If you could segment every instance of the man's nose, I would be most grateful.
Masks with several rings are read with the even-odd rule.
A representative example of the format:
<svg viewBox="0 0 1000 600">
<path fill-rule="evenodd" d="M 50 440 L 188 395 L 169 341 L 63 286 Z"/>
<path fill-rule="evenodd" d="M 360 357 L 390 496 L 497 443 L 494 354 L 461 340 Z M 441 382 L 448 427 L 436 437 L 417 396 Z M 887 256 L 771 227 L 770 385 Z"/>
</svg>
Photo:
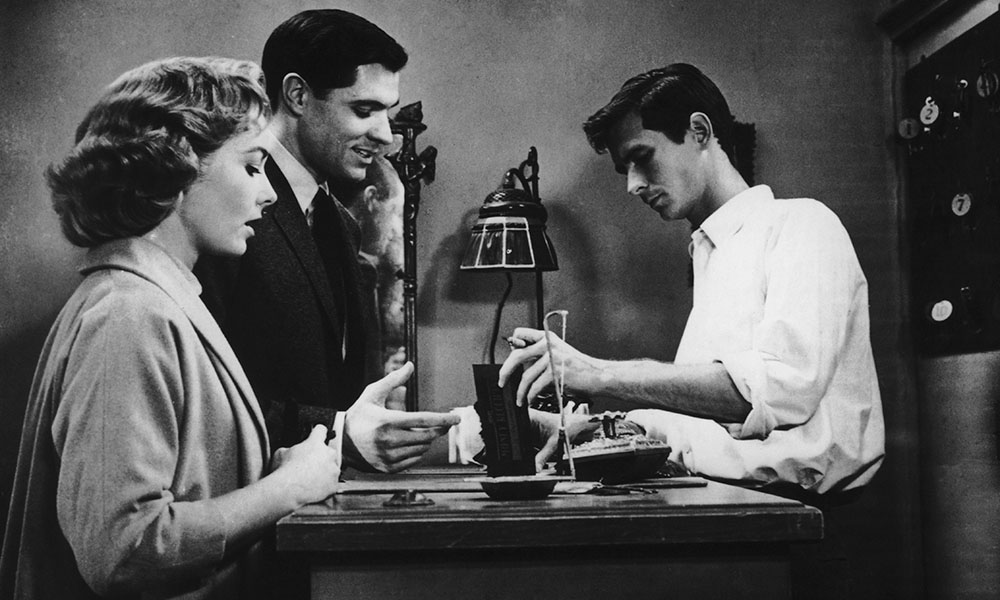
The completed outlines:
<svg viewBox="0 0 1000 600">
<path fill-rule="evenodd" d="M 627 176 L 627 190 L 629 194 L 637 196 L 641 194 L 646 188 L 647 184 L 644 178 L 636 173 L 633 169 L 629 169 Z"/>
<path fill-rule="evenodd" d="M 380 118 L 376 119 L 375 123 L 370 130 L 368 134 L 369 138 L 383 145 L 390 145 L 393 141 L 393 137 L 387 111 Z"/>
</svg>

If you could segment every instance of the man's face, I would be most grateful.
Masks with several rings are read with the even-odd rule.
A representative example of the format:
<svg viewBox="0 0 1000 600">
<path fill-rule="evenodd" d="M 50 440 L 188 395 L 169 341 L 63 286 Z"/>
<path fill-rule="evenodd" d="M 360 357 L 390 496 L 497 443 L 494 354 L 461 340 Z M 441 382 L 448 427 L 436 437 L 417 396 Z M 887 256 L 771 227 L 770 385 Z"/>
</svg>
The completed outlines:
<svg viewBox="0 0 1000 600">
<path fill-rule="evenodd" d="M 319 98 L 308 91 L 303 114 L 299 124 L 299 145 L 305 165 L 319 181 L 332 180 L 362 181 L 374 157 L 393 141 L 387 111 L 399 101 L 399 74 L 391 72 L 378 63 L 358 66 L 357 79 L 352 87 L 331 89 L 325 98 Z"/>
<path fill-rule="evenodd" d="M 661 132 L 643 128 L 640 117 L 633 112 L 622 119 L 610 129 L 608 139 L 608 149 L 617 171 L 627 176 L 627 192 L 639 197 L 665 220 L 690 219 L 697 218 L 703 210 L 701 205 L 705 204 L 706 176 L 706 154 L 695 138 L 692 130 L 688 130 L 683 143 L 677 144 Z"/>
</svg>

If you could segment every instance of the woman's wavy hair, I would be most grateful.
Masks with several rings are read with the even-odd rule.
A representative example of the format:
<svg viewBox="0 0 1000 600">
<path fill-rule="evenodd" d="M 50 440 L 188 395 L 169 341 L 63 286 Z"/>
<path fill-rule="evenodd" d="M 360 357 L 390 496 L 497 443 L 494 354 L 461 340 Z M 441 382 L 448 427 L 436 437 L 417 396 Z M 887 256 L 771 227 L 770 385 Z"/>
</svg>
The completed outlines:
<svg viewBox="0 0 1000 600">
<path fill-rule="evenodd" d="M 92 247 L 111 240 L 145 234 L 165 219 L 173 210 L 180 195 L 198 179 L 204 160 L 231 138 L 271 115 L 261 70 L 254 62 L 217 57 L 178 57 L 151 62 L 123 74 L 109 87 L 76 129 L 75 146 L 65 158 L 48 166 L 46 177 L 65 237 L 76 246 Z"/>
</svg>

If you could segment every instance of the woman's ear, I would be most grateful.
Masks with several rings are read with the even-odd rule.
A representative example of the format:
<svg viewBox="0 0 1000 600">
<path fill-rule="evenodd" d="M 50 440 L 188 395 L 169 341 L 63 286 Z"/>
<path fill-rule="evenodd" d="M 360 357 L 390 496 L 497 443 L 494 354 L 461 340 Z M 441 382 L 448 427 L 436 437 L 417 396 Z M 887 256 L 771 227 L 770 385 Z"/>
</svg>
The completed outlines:
<svg viewBox="0 0 1000 600">
<path fill-rule="evenodd" d="M 706 144 L 713 138 L 713 127 L 710 119 L 705 113 L 699 112 L 691 113 L 689 124 L 690 129 L 694 134 L 695 140 L 702 144 Z"/>
<path fill-rule="evenodd" d="M 288 112 L 295 116 L 300 116 L 303 114 L 307 97 L 311 93 L 308 85 L 302 77 L 295 73 L 287 73 L 282 81 L 280 103 Z"/>
</svg>

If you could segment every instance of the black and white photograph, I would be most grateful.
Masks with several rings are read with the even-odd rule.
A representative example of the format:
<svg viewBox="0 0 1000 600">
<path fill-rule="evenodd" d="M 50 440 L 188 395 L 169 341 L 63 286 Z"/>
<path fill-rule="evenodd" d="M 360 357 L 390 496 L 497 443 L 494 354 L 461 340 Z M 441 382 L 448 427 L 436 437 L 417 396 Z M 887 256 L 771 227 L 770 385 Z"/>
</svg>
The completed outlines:
<svg viewBox="0 0 1000 600">
<path fill-rule="evenodd" d="M 0 14 L 0 318 L 0 600 L 127 599 L 850 599 L 983 600 L 1000 597 L 1000 8 L 995 0 L 764 1 L 630 0 L 5 0 Z"/>
</svg>

